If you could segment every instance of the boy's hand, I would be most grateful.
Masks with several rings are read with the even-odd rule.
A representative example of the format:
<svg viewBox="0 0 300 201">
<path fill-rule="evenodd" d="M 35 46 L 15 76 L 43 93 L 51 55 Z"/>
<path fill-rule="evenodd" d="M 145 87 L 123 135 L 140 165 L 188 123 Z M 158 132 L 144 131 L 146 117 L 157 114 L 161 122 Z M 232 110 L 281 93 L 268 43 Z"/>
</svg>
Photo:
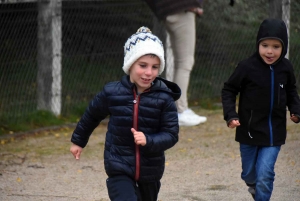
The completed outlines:
<svg viewBox="0 0 300 201">
<path fill-rule="evenodd" d="M 145 146 L 146 144 L 146 138 L 143 132 L 136 131 L 134 128 L 131 128 L 131 132 L 133 133 L 135 143 L 138 145 L 140 145 Z"/>
<path fill-rule="evenodd" d="M 290 118 L 294 123 L 298 123 L 299 122 L 299 118 L 293 114 L 292 114 Z"/>
<path fill-rule="evenodd" d="M 240 126 L 239 120 L 232 120 L 228 125 L 229 128 L 236 128 L 234 127 Z"/>
<path fill-rule="evenodd" d="M 203 15 L 203 9 L 199 7 L 194 7 L 196 8 L 192 8 L 187 11 L 189 11 L 194 13 L 199 17 Z"/>
<path fill-rule="evenodd" d="M 72 153 L 76 160 L 79 160 L 81 152 L 82 152 L 82 147 L 79 146 L 75 144 L 72 144 L 70 150 L 71 154 Z"/>
</svg>

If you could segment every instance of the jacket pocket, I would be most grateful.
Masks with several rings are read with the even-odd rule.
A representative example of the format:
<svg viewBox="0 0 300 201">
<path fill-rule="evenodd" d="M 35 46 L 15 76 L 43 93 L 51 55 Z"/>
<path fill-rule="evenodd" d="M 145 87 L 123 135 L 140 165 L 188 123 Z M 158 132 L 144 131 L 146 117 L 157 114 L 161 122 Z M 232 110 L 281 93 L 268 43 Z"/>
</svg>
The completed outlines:
<svg viewBox="0 0 300 201">
<path fill-rule="evenodd" d="M 279 83 L 278 88 L 278 101 L 277 99 L 278 103 L 278 107 L 279 106 L 285 107 L 286 105 L 286 98 L 285 85 L 281 83 Z"/>
</svg>

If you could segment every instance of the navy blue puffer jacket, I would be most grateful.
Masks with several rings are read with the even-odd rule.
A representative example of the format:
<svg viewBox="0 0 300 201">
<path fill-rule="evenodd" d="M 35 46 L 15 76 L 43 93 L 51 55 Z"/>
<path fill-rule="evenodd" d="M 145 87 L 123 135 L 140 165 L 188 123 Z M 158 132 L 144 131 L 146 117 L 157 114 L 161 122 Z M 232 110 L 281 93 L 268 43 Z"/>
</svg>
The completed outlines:
<svg viewBox="0 0 300 201">
<path fill-rule="evenodd" d="M 71 138 L 71 142 L 81 147 L 85 147 L 91 134 L 101 121 L 109 115 L 110 117 L 106 137 L 104 155 L 104 163 L 106 172 L 108 176 L 120 175 L 124 174 L 139 181 L 148 182 L 160 180 L 164 172 L 165 158 L 164 151 L 175 145 L 178 141 L 178 133 L 179 131 L 177 111 L 175 101 L 180 97 L 181 93 L 180 89 L 176 84 L 160 78 L 156 78 L 149 90 L 138 95 L 135 94 L 136 89 L 134 84 L 130 82 L 129 76 L 124 76 L 121 81 L 108 83 L 100 93 L 96 95 L 89 105 L 78 124 Z M 147 143 L 145 146 L 138 146 L 136 147 L 131 129 L 134 122 L 137 123 L 137 129 L 145 134 Z M 136 153 L 140 160 L 136 162 Z M 139 173 L 137 177 L 136 171 Z"/>
</svg>

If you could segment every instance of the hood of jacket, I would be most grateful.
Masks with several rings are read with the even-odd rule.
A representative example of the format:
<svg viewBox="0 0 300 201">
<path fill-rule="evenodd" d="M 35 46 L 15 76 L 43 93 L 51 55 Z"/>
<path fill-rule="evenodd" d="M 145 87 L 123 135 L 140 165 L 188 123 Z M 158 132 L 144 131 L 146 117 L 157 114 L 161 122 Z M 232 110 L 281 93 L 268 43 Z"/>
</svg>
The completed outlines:
<svg viewBox="0 0 300 201">
<path fill-rule="evenodd" d="M 288 47 L 288 37 L 286 25 L 283 20 L 277 19 L 265 19 L 261 24 L 258 31 L 256 42 L 256 49 L 258 56 L 259 54 L 259 44 L 262 40 L 267 39 L 277 39 L 281 42 L 283 47 L 282 52 L 280 57 L 274 64 L 278 63 L 282 58 L 286 55 Z"/>
<path fill-rule="evenodd" d="M 173 82 L 167 80 L 160 77 L 156 77 L 156 78 L 153 82 L 152 86 L 150 87 L 150 91 L 163 91 L 171 95 L 175 101 L 179 99 L 181 95 L 181 90 L 177 84 Z M 135 84 L 130 82 L 130 76 L 128 75 L 124 75 L 126 76 L 123 76 L 121 81 L 123 85 L 129 88 L 131 88 L 135 87 Z"/>
</svg>

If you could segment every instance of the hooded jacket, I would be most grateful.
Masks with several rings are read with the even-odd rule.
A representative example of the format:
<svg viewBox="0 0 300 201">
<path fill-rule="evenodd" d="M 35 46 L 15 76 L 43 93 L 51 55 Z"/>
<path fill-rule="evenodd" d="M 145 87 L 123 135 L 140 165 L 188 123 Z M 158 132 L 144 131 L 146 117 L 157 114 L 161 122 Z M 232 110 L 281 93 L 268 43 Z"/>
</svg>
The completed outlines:
<svg viewBox="0 0 300 201">
<path fill-rule="evenodd" d="M 296 87 L 296 81 L 293 70 L 292 64 L 284 57 L 287 53 L 288 41 L 287 30 L 285 24 L 282 20 L 272 19 L 266 19 L 261 24 L 257 35 L 256 44 L 256 52 L 250 57 L 240 62 L 228 80 L 224 84 L 222 91 L 222 99 L 224 118 L 227 124 L 234 119 L 238 119 L 241 125 L 236 128 L 236 141 L 245 144 L 263 146 L 277 146 L 285 144 L 286 136 L 286 106 L 291 114 L 300 115 L 300 102 Z M 259 43 L 265 39 L 276 39 L 280 41 L 283 47 L 281 57 L 271 65 L 265 63 L 259 54 Z M 239 97 L 238 113 L 236 113 L 236 97 L 240 92 Z"/>
<path fill-rule="evenodd" d="M 136 96 L 136 88 L 134 84 L 130 82 L 130 76 L 122 76 L 122 80 L 117 82 L 111 82 L 105 85 L 103 90 L 92 100 L 82 117 L 72 135 L 71 142 L 81 147 L 85 147 L 91 134 L 101 121 L 109 115 L 110 117 L 105 141 L 104 158 L 105 171 L 109 177 L 116 175 L 126 175 L 138 181 L 150 182 L 160 180 L 163 174 L 165 165 L 165 158 L 164 151 L 175 145 L 178 141 L 178 133 L 179 131 L 177 111 L 175 101 L 179 99 L 181 92 L 180 88 L 174 83 L 157 77 L 149 89 Z M 136 146 L 131 129 L 136 125 L 138 131 L 142 131 L 146 137 L 146 146 Z"/>
</svg>

